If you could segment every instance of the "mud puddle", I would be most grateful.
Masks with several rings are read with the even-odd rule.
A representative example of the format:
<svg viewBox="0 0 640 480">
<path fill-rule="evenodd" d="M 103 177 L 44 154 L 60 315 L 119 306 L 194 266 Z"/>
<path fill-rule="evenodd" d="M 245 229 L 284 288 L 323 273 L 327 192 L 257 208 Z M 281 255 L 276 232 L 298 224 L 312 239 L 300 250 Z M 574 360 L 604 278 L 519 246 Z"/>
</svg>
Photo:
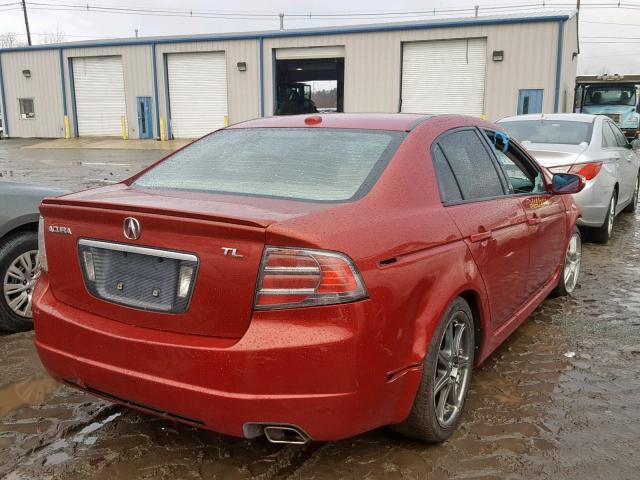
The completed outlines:
<svg viewBox="0 0 640 480">
<path fill-rule="evenodd" d="M 0 417 L 16 409 L 26 405 L 37 405 L 41 404 L 56 390 L 60 387 L 60 384 L 51 378 L 45 375 L 40 375 L 1 389 L 0 390 Z"/>
</svg>

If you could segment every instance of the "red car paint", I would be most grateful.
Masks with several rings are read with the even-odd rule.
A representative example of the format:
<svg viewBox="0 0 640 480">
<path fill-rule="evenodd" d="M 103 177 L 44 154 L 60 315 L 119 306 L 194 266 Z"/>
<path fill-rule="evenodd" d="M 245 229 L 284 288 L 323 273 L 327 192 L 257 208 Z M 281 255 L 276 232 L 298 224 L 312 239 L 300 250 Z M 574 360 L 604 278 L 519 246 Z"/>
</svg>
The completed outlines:
<svg viewBox="0 0 640 480">
<path fill-rule="evenodd" d="M 560 274 L 566 246 L 579 212 L 570 196 L 549 193 L 511 196 L 443 207 L 429 151 L 434 140 L 445 131 L 462 126 L 497 127 L 469 117 L 349 114 L 321 116 L 321 123 L 305 122 L 305 117 L 281 117 L 249 121 L 229 128 L 291 127 L 396 130 L 409 132 L 372 189 L 362 199 L 345 203 L 323 203 L 177 191 L 149 191 L 129 186 L 136 177 L 116 185 L 45 200 L 40 208 L 46 225 L 70 226 L 73 235 L 45 234 L 49 268 L 37 284 L 33 308 L 37 349 L 46 368 L 56 378 L 138 409 L 240 437 L 246 422 L 297 424 L 315 440 L 339 439 L 406 419 L 421 378 L 422 360 L 439 319 L 453 299 L 463 295 L 475 312 L 479 337 L 476 364 L 482 363 L 527 317 L 552 290 Z M 142 237 L 128 243 L 197 253 L 201 263 L 190 308 L 182 314 L 150 313 L 96 299 L 84 287 L 76 245 L 81 237 L 123 242 L 123 218 L 134 215 L 144 227 Z M 251 309 L 257 274 L 264 245 L 323 249 L 342 252 L 352 258 L 366 285 L 368 298 L 353 303 L 261 311 Z M 221 257 L 221 249 L 231 244 L 244 254 L 238 261 Z"/>
</svg>

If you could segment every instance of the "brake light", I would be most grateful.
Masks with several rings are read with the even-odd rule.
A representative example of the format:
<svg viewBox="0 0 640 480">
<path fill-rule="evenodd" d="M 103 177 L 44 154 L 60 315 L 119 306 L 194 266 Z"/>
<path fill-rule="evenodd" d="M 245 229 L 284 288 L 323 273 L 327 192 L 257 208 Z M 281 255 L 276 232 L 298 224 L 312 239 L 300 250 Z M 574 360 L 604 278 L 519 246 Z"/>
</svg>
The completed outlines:
<svg viewBox="0 0 640 480">
<path fill-rule="evenodd" d="M 254 308 L 264 310 L 269 309 L 344 303 L 366 298 L 367 293 L 360 275 L 352 261 L 345 255 L 336 252 L 307 249 L 266 247 L 263 255 L 254 304 Z"/>
<path fill-rule="evenodd" d="M 597 176 L 602 167 L 602 162 L 593 162 L 589 163 L 576 164 L 572 165 L 568 172 L 568 173 L 575 174 L 583 176 L 587 180 L 591 180 Z"/>
</svg>

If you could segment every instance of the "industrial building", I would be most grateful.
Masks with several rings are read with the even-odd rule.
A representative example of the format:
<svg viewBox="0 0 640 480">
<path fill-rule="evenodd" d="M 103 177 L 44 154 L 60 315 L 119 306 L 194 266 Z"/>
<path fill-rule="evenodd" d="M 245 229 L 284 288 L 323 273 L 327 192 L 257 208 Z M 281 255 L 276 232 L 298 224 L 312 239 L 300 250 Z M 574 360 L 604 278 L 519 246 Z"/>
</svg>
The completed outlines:
<svg viewBox="0 0 640 480">
<path fill-rule="evenodd" d="M 372 112 L 462 113 L 494 119 L 523 112 L 563 112 L 572 110 L 578 50 L 577 19 L 574 11 L 476 17 L 294 30 L 141 38 L 76 42 L 0 50 L 0 88 L 5 136 L 59 138 L 78 136 L 123 136 L 127 138 L 193 138 L 226 125 L 257 117 L 291 112 L 284 108 L 283 96 L 299 94 L 290 87 L 314 81 L 333 82 L 337 93 L 334 111 Z"/>
</svg>

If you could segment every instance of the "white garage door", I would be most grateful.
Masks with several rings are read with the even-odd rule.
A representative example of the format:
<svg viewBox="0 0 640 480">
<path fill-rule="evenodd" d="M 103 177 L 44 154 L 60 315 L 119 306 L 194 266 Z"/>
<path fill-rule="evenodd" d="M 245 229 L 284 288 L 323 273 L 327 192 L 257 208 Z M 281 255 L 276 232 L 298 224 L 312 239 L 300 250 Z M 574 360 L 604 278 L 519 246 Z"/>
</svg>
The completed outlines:
<svg viewBox="0 0 640 480">
<path fill-rule="evenodd" d="M 480 116 L 484 112 L 484 93 L 486 62 L 486 39 L 464 39 L 407 43 L 403 45 L 402 86 L 402 112 L 437 114 L 453 113 Z"/>
<path fill-rule="evenodd" d="M 111 57 L 85 57 L 73 59 L 73 72 L 77 119 L 79 135 L 86 136 L 118 136 L 122 134 L 121 119 L 126 113 L 124 82 L 122 59 L 118 56 Z"/>
<path fill-rule="evenodd" d="M 170 120 L 171 132 L 175 138 L 192 138 L 199 137 L 214 130 L 225 126 L 225 118 L 228 114 L 227 107 L 227 82 L 226 61 L 224 52 L 208 52 L 204 53 L 183 53 L 169 54 L 167 60 L 170 107 L 171 116 Z"/>
</svg>

